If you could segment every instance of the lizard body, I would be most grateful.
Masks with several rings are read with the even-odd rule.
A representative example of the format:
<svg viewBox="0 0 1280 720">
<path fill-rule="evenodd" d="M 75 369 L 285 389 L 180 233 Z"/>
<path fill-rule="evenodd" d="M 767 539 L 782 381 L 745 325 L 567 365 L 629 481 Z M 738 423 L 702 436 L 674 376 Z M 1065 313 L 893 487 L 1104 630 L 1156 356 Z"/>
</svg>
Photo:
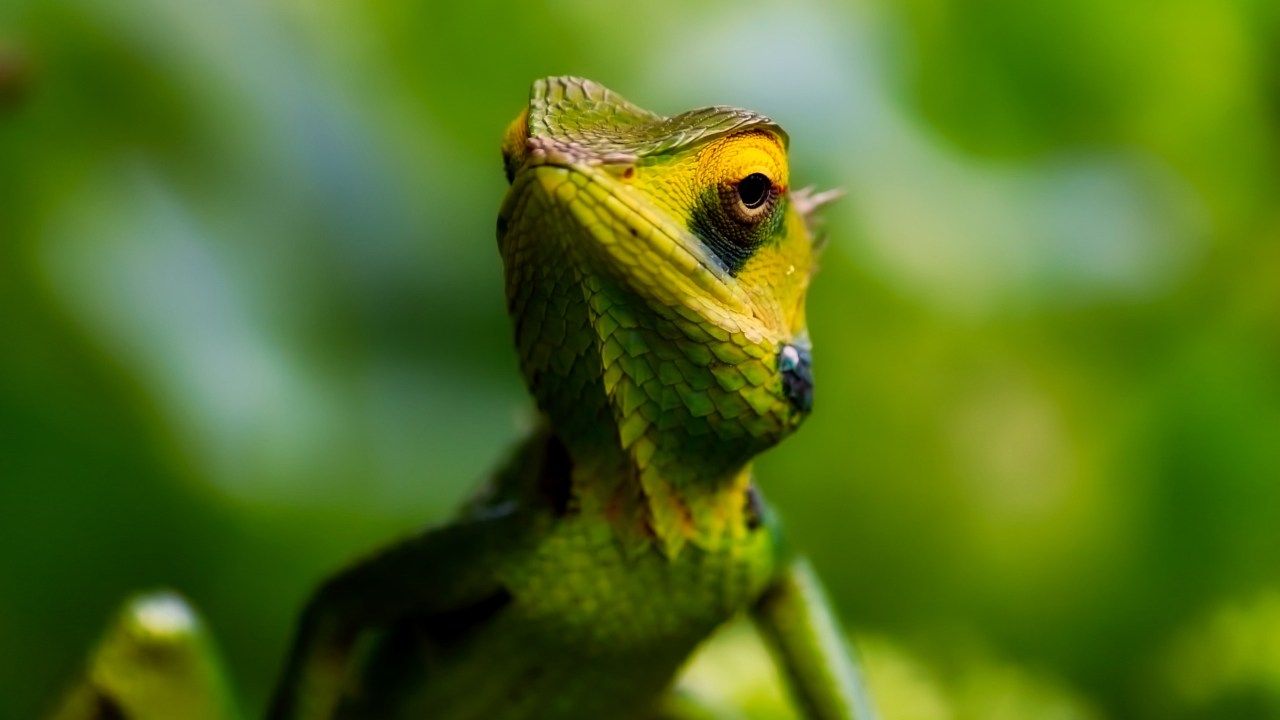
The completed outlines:
<svg viewBox="0 0 1280 720">
<path fill-rule="evenodd" d="M 700 641 L 738 612 L 750 611 L 777 658 L 805 715 L 820 720 L 871 717 L 859 680 L 809 566 L 787 549 L 778 525 L 753 484 L 750 460 L 795 429 L 810 410 L 812 387 L 803 305 L 815 254 L 809 214 L 819 201 L 790 189 L 785 133 L 767 117 L 744 110 L 716 106 L 667 118 L 645 111 L 589 80 L 557 76 L 535 82 L 528 106 L 509 127 L 502 145 L 509 190 L 498 215 L 498 242 L 521 370 L 543 418 L 542 425 L 451 523 L 410 538 L 340 573 L 323 585 L 307 607 L 269 713 L 272 720 L 382 717 L 495 720 L 655 717 L 676 672 Z"/>
</svg>

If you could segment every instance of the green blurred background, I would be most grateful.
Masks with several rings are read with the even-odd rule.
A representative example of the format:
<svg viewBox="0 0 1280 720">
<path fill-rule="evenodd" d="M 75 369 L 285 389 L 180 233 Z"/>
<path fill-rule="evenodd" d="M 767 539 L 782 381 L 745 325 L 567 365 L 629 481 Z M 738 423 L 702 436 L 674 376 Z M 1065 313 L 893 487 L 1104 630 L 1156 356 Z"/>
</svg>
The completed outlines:
<svg viewBox="0 0 1280 720">
<path fill-rule="evenodd" d="M 261 707 L 299 602 L 324 572 L 391 537 L 447 515 L 532 420 L 510 345 L 492 222 L 504 188 L 497 141 L 536 77 L 570 72 L 594 78 L 660 113 L 723 102 L 767 112 L 791 132 L 794 178 L 849 192 L 827 215 L 831 240 L 809 304 L 818 378 L 817 408 L 804 430 L 760 461 L 761 481 L 862 641 L 889 718 L 1280 718 L 1280 5 L 1271 0 L 1074 1 L 928 0 L 799 3 L 334 1 L 0 0 L 0 718 L 32 718 L 70 678 L 114 607 L 134 589 L 176 586 L 206 612 L 250 709 Z"/>
</svg>

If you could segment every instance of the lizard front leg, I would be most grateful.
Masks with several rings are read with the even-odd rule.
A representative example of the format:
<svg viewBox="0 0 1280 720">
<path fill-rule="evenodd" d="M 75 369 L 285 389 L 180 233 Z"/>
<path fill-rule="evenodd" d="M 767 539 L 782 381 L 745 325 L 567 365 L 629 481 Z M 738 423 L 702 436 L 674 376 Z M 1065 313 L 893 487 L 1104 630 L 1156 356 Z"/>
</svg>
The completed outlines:
<svg viewBox="0 0 1280 720">
<path fill-rule="evenodd" d="M 474 603 L 499 590 L 498 569 L 526 540 L 537 522 L 529 514 L 512 509 L 466 520 L 426 532 L 401 543 L 331 578 L 314 594 L 303 613 L 295 639 L 267 715 L 270 720 L 319 720 L 331 717 L 343 695 L 351 669 L 352 649 L 363 631 L 384 627 L 410 614 L 425 615 L 438 614 Z"/>
<path fill-rule="evenodd" d="M 805 559 L 792 559 L 752 608 L 752 617 L 781 668 L 796 701 L 810 720 L 875 720 L 876 715 L 859 668 L 844 639 L 844 635 L 815 574 Z"/>
</svg>

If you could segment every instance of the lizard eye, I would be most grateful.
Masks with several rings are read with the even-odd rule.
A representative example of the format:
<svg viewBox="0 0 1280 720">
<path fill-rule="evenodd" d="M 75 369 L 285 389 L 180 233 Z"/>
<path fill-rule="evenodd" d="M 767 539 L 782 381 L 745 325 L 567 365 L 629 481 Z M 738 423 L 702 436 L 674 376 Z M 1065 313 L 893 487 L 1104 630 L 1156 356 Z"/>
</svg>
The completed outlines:
<svg viewBox="0 0 1280 720">
<path fill-rule="evenodd" d="M 768 198 L 772 185 L 768 177 L 761 173 L 752 173 L 741 180 L 737 186 L 739 198 L 746 209 L 758 209 Z"/>
<path fill-rule="evenodd" d="M 733 187 L 733 192 L 736 197 L 732 198 L 731 206 L 732 214 L 739 220 L 746 223 L 754 223 L 760 220 L 767 214 L 778 194 L 773 181 L 764 173 L 756 172 L 748 175 L 737 182 Z"/>
</svg>

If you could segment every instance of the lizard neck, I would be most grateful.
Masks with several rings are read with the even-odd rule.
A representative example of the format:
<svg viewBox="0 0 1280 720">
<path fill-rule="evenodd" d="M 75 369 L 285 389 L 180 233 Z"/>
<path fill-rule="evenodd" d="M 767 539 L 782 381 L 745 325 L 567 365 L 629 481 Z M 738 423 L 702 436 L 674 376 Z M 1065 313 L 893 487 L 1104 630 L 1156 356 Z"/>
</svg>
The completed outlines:
<svg viewBox="0 0 1280 720">
<path fill-rule="evenodd" d="M 646 538 L 672 557 L 687 543 L 709 548 L 719 545 L 744 525 L 751 458 L 779 437 L 773 416 L 751 417 L 751 404 L 716 376 L 717 368 L 732 367 L 718 360 L 707 347 L 705 330 L 638 302 L 602 276 L 586 275 L 574 264 L 546 270 L 541 282 L 521 284 L 509 297 L 523 373 L 537 403 L 568 452 L 574 466 L 571 500 L 580 510 L 607 518 L 624 537 Z M 756 434 L 752 421 L 765 430 Z"/>
<path fill-rule="evenodd" d="M 749 463 L 716 475 L 700 476 L 676 459 L 665 463 L 656 457 L 642 468 L 633 454 L 616 445 L 572 451 L 571 497 L 577 511 L 606 520 L 627 545 L 639 549 L 655 546 L 672 559 L 689 543 L 706 550 L 713 550 L 740 538 L 753 520 L 750 500 L 752 473 Z"/>
</svg>

